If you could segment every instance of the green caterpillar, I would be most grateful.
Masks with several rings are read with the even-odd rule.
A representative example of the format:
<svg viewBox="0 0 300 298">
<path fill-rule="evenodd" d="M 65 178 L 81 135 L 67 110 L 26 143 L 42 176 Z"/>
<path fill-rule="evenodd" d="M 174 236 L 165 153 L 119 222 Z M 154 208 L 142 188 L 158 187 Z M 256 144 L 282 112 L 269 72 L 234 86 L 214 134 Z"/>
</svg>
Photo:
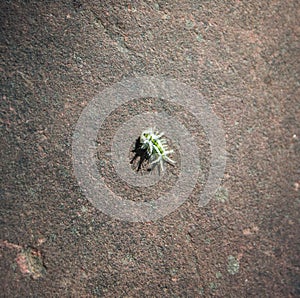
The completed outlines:
<svg viewBox="0 0 300 298">
<path fill-rule="evenodd" d="M 173 153 L 173 150 L 168 150 L 166 139 L 161 137 L 165 134 L 163 133 L 156 132 L 151 128 L 149 128 L 141 133 L 140 138 L 140 140 L 141 148 L 146 150 L 150 161 L 151 168 L 153 168 L 157 165 L 159 165 L 161 170 L 164 171 L 164 165 L 163 167 L 164 162 L 168 162 L 169 164 L 173 165 L 176 163 L 172 159 L 168 157 L 168 153 L 169 154 Z"/>
</svg>

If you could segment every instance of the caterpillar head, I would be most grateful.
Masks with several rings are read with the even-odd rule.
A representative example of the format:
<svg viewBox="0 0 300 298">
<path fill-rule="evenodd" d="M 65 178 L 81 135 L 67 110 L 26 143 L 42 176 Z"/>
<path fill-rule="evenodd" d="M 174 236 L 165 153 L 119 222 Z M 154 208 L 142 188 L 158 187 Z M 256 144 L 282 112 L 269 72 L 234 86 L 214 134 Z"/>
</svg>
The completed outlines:
<svg viewBox="0 0 300 298">
<path fill-rule="evenodd" d="M 142 145 L 145 145 L 144 147 L 147 145 L 145 144 L 149 144 L 150 141 L 153 134 L 152 130 L 150 129 L 143 131 L 140 136 L 140 141 Z"/>
</svg>

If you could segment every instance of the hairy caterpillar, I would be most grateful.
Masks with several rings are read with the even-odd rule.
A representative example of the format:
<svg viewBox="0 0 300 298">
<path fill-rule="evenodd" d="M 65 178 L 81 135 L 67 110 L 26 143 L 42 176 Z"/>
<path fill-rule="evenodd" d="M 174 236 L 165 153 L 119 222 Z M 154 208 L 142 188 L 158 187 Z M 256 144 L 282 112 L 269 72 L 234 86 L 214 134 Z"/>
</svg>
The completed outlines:
<svg viewBox="0 0 300 298">
<path fill-rule="evenodd" d="M 147 156 L 150 161 L 151 169 L 158 165 L 160 166 L 160 170 L 164 172 L 164 168 L 163 166 L 164 162 L 166 162 L 172 165 L 176 164 L 175 163 L 172 159 L 168 157 L 169 153 L 173 153 L 173 150 L 168 150 L 168 147 L 166 139 L 161 137 L 165 134 L 163 132 L 161 133 L 152 129 L 153 128 L 149 128 L 141 133 L 139 140 L 140 141 L 141 149 L 142 149 L 146 150 Z"/>
</svg>

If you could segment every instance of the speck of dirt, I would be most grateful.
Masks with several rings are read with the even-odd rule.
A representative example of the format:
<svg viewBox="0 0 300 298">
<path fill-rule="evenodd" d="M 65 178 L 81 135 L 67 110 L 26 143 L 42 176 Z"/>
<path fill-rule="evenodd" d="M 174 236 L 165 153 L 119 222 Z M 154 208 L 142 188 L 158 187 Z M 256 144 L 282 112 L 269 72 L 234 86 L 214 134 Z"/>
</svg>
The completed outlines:
<svg viewBox="0 0 300 298">
<path fill-rule="evenodd" d="M 231 255 L 229 256 L 228 257 L 228 261 L 227 270 L 229 274 L 234 275 L 238 273 L 239 271 L 239 264 L 238 260 L 233 256 Z"/>
<path fill-rule="evenodd" d="M 218 202 L 225 203 L 228 199 L 228 190 L 226 188 L 222 187 L 221 186 L 217 192 L 216 191 L 215 197 Z"/>
</svg>

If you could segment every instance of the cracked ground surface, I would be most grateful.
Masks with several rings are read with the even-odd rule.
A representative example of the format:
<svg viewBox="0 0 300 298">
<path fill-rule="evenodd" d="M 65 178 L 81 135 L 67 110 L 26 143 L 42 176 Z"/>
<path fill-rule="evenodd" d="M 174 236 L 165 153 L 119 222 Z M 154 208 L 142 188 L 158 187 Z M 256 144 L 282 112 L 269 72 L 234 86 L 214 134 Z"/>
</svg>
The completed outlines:
<svg viewBox="0 0 300 298">
<path fill-rule="evenodd" d="M 1 128 L 1 284 L 3 297 L 275 297 L 296 297 L 300 295 L 299 272 L 299 154 L 300 150 L 299 107 L 299 4 L 295 1 L 272 0 L 268 1 L 94 1 L 34 1 L 13 0 L 1 2 Z M 169 77 L 185 83 L 198 90 L 209 103 L 222 122 L 226 137 L 227 163 L 221 187 L 205 207 L 199 208 L 197 202 L 201 187 L 197 186 L 187 201 L 173 212 L 156 222 L 136 223 L 118 221 L 96 209 L 81 192 L 72 167 L 72 135 L 80 114 L 97 93 L 123 79 L 140 75 Z M 98 144 L 108 146 L 116 130 L 129 116 L 148 108 L 162 109 L 174 116 L 178 111 L 163 102 L 150 100 L 145 103 L 133 103 L 122 112 L 113 114 L 107 119 Z M 130 188 L 114 173 L 109 156 L 99 153 L 99 161 L 105 168 L 105 179 L 110 188 L 133 200 L 137 191 Z M 205 138 L 188 115 L 182 115 L 181 122 L 193 132 L 203 156 L 210 148 L 200 141 Z M 165 191 L 162 183 L 155 188 L 157 193 Z M 205 170 L 210 166 L 204 156 L 202 165 Z"/>
</svg>

